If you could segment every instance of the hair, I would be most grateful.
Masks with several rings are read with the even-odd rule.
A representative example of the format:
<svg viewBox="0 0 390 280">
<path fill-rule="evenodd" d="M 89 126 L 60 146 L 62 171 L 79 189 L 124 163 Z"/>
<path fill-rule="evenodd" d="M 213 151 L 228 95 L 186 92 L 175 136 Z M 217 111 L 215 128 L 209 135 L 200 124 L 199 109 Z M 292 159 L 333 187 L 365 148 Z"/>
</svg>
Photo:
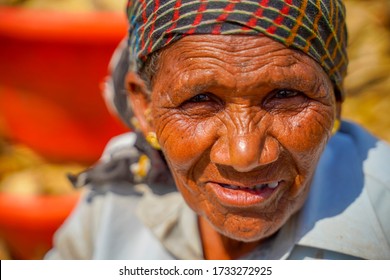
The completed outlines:
<svg viewBox="0 0 390 280">
<path fill-rule="evenodd" d="M 157 50 L 159 51 L 154 52 L 149 55 L 148 56 L 146 61 L 142 67 L 138 72 L 138 74 L 143 81 L 144 81 L 146 86 L 150 93 L 152 91 L 153 87 L 153 80 L 159 68 L 159 60 L 161 56 L 162 50 Z"/>
</svg>

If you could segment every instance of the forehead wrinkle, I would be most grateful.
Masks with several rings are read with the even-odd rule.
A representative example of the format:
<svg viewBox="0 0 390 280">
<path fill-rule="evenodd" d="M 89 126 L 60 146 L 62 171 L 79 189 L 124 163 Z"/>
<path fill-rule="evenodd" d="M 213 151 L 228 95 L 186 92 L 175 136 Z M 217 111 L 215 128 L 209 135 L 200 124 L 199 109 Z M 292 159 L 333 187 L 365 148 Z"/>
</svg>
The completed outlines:
<svg viewBox="0 0 390 280">
<path fill-rule="evenodd" d="M 189 57 L 207 57 L 207 53 L 210 53 L 212 57 L 218 52 L 222 55 L 226 55 L 229 60 L 230 57 L 233 61 L 236 57 L 241 60 L 251 60 L 260 53 L 261 57 L 272 53 L 271 58 L 280 51 L 292 52 L 291 49 L 287 48 L 282 44 L 275 41 L 267 37 L 257 36 L 242 36 L 232 35 L 226 36 L 204 35 L 204 38 L 199 35 L 193 35 L 181 39 L 166 49 L 174 48 L 181 51 L 180 52 L 183 57 L 189 54 Z M 196 48 L 193 47 L 195 43 Z"/>
<path fill-rule="evenodd" d="M 306 55 L 295 50 L 289 49 L 278 43 L 266 41 L 271 39 L 258 37 L 254 41 L 251 36 L 244 43 L 241 35 L 238 41 L 238 36 L 225 36 L 223 41 L 219 36 L 214 36 L 215 40 L 209 41 L 201 41 L 198 36 L 189 36 L 178 41 L 163 51 L 163 61 L 168 57 L 171 68 L 170 72 L 173 76 L 175 91 L 183 90 L 200 92 L 207 88 L 218 85 L 233 91 L 243 91 L 263 87 L 282 86 L 293 88 L 298 85 L 306 89 L 316 88 L 320 78 L 317 70 L 323 71 L 319 65 Z M 294 72 L 300 73 L 294 76 Z M 301 67 L 309 67 L 304 69 Z"/>
<path fill-rule="evenodd" d="M 220 86 L 231 91 L 237 91 L 240 83 L 258 79 L 260 71 L 262 67 L 256 66 L 250 67 L 246 64 L 240 63 L 232 63 L 214 56 L 207 56 L 203 54 L 197 58 L 191 57 L 183 58 L 177 63 L 174 62 L 175 71 L 170 71 L 173 72 L 172 80 L 176 82 L 171 85 L 174 92 L 181 92 L 185 91 L 189 92 L 201 92 L 214 87 Z M 263 79 L 264 84 L 268 82 L 267 80 Z M 250 82 L 244 86 L 249 86 Z"/>
<path fill-rule="evenodd" d="M 233 89 L 236 87 L 237 83 L 234 74 L 230 71 L 218 63 L 214 63 L 209 61 L 205 63 L 199 63 L 195 62 L 191 59 L 187 59 L 190 61 L 182 71 L 176 71 L 174 78 L 175 83 L 172 85 L 172 89 L 176 92 L 183 91 L 183 90 L 189 93 L 199 93 L 207 90 L 217 86 L 222 86 L 226 88 Z"/>
<path fill-rule="evenodd" d="M 192 64 L 199 68 L 205 67 L 206 68 L 219 68 L 224 71 L 230 72 L 232 74 L 247 71 L 253 69 L 258 69 L 271 63 L 274 59 L 270 53 L 259 49 L 259 48 L 251 50 L 248 49 L 244 50 L 236 51 L 233 49 L 229 49 L 218 47 L 208 47 L 206 48 L 198 48 L 192 51 L 182 52 L 179 54 L 183 57 L 176 62 L 183 64 Z"/>
</svg>

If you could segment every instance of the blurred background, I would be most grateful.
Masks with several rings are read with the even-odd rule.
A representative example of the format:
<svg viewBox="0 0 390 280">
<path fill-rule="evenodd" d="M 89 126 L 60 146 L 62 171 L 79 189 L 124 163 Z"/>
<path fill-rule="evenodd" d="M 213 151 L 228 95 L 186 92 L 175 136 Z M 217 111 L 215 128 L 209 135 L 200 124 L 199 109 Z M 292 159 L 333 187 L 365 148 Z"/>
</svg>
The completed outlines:
<svg viewBox="0 0 390 280">
<path fill-rule="evenodd" d="M 41 259 L 50 247 L 53 234 L 73 208 L 79 197 L 80 193 L 72 188 L 66 177 L 66 173 L 77 173 L 98 160 L 107 141 L 112 137 L 126 131 L 124 125 L 109 113 L 104 102 L 102 91 L 111 55 L 126 34 L 127 28 L 125 13 L 126 0 L 0 0 L 0 259 Z"/>
<path fill-rule="evenodd" d="M 70 212 L 79 198 L 80 192 L 72 188 L 66 177 L 66 173 L 77 173 L 97 161 L 106 143 L 112 136 L 125 132 L 126 128 L 106 109 L 102 91 L 109 61 L 114 50 L 126 34 L 125 0 L 0 0 L 0 259 L 41 259 L 50 247 L 53 234 Z M 361 124 L 377 136 L 390 142 L 390 0 L 346 0 L 350 39 L 349 48 L 350 64 L 348 77 L 345 84 L 348 96 L 343 107 L 343 117 Z"/>
</svg>

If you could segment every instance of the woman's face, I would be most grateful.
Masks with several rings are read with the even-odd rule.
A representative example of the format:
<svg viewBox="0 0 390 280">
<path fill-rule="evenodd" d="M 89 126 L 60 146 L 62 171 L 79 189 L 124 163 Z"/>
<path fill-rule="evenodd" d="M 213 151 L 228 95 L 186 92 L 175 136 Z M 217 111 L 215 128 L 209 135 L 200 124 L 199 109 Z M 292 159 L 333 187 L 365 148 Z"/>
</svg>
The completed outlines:
<svg viewBox="0 0 390 280">
<path fill-rule="evenodd" d="M 215 229 L 227 237 L 242 241 L 255 241 L 267 237 L 277 231 L 304 203 L 319 158 L 329 138 L 335 117 L 335 100 L 331 82 L 320 66 L 305 54 L 289 49 L 265 36 L 229 36 L 197 35 L 183 38 L 163 51 L 159 63 L 159 69 L 154 79 L 151 101 L 154 128 L 177 185 L 185 200 L 196 213 L 208 220 Z"/>
</svg>

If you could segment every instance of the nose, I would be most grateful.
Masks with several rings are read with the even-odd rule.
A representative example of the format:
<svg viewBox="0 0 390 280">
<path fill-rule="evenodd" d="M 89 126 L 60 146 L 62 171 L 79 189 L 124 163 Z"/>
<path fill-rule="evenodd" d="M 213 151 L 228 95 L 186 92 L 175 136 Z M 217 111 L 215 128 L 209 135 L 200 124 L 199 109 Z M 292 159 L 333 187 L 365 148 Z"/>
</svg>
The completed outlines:
<svg viewBox="0 0 390 280">
<path fill-rule="evenodd" d="M 225 165 L 233 167 L 236 171 L 243 172 L 248 172 L 260 166 L 270 164 L 278 159 L 280 153 L 279 142 L 273 137 L 265 135 L 259 131 L 252 131 L 254 132 L 249 132 L 243 135 L 227 135 L 222 137 L 217 140 L 211 150 L 211 161 L 216 164 Z"/>
</svg>

